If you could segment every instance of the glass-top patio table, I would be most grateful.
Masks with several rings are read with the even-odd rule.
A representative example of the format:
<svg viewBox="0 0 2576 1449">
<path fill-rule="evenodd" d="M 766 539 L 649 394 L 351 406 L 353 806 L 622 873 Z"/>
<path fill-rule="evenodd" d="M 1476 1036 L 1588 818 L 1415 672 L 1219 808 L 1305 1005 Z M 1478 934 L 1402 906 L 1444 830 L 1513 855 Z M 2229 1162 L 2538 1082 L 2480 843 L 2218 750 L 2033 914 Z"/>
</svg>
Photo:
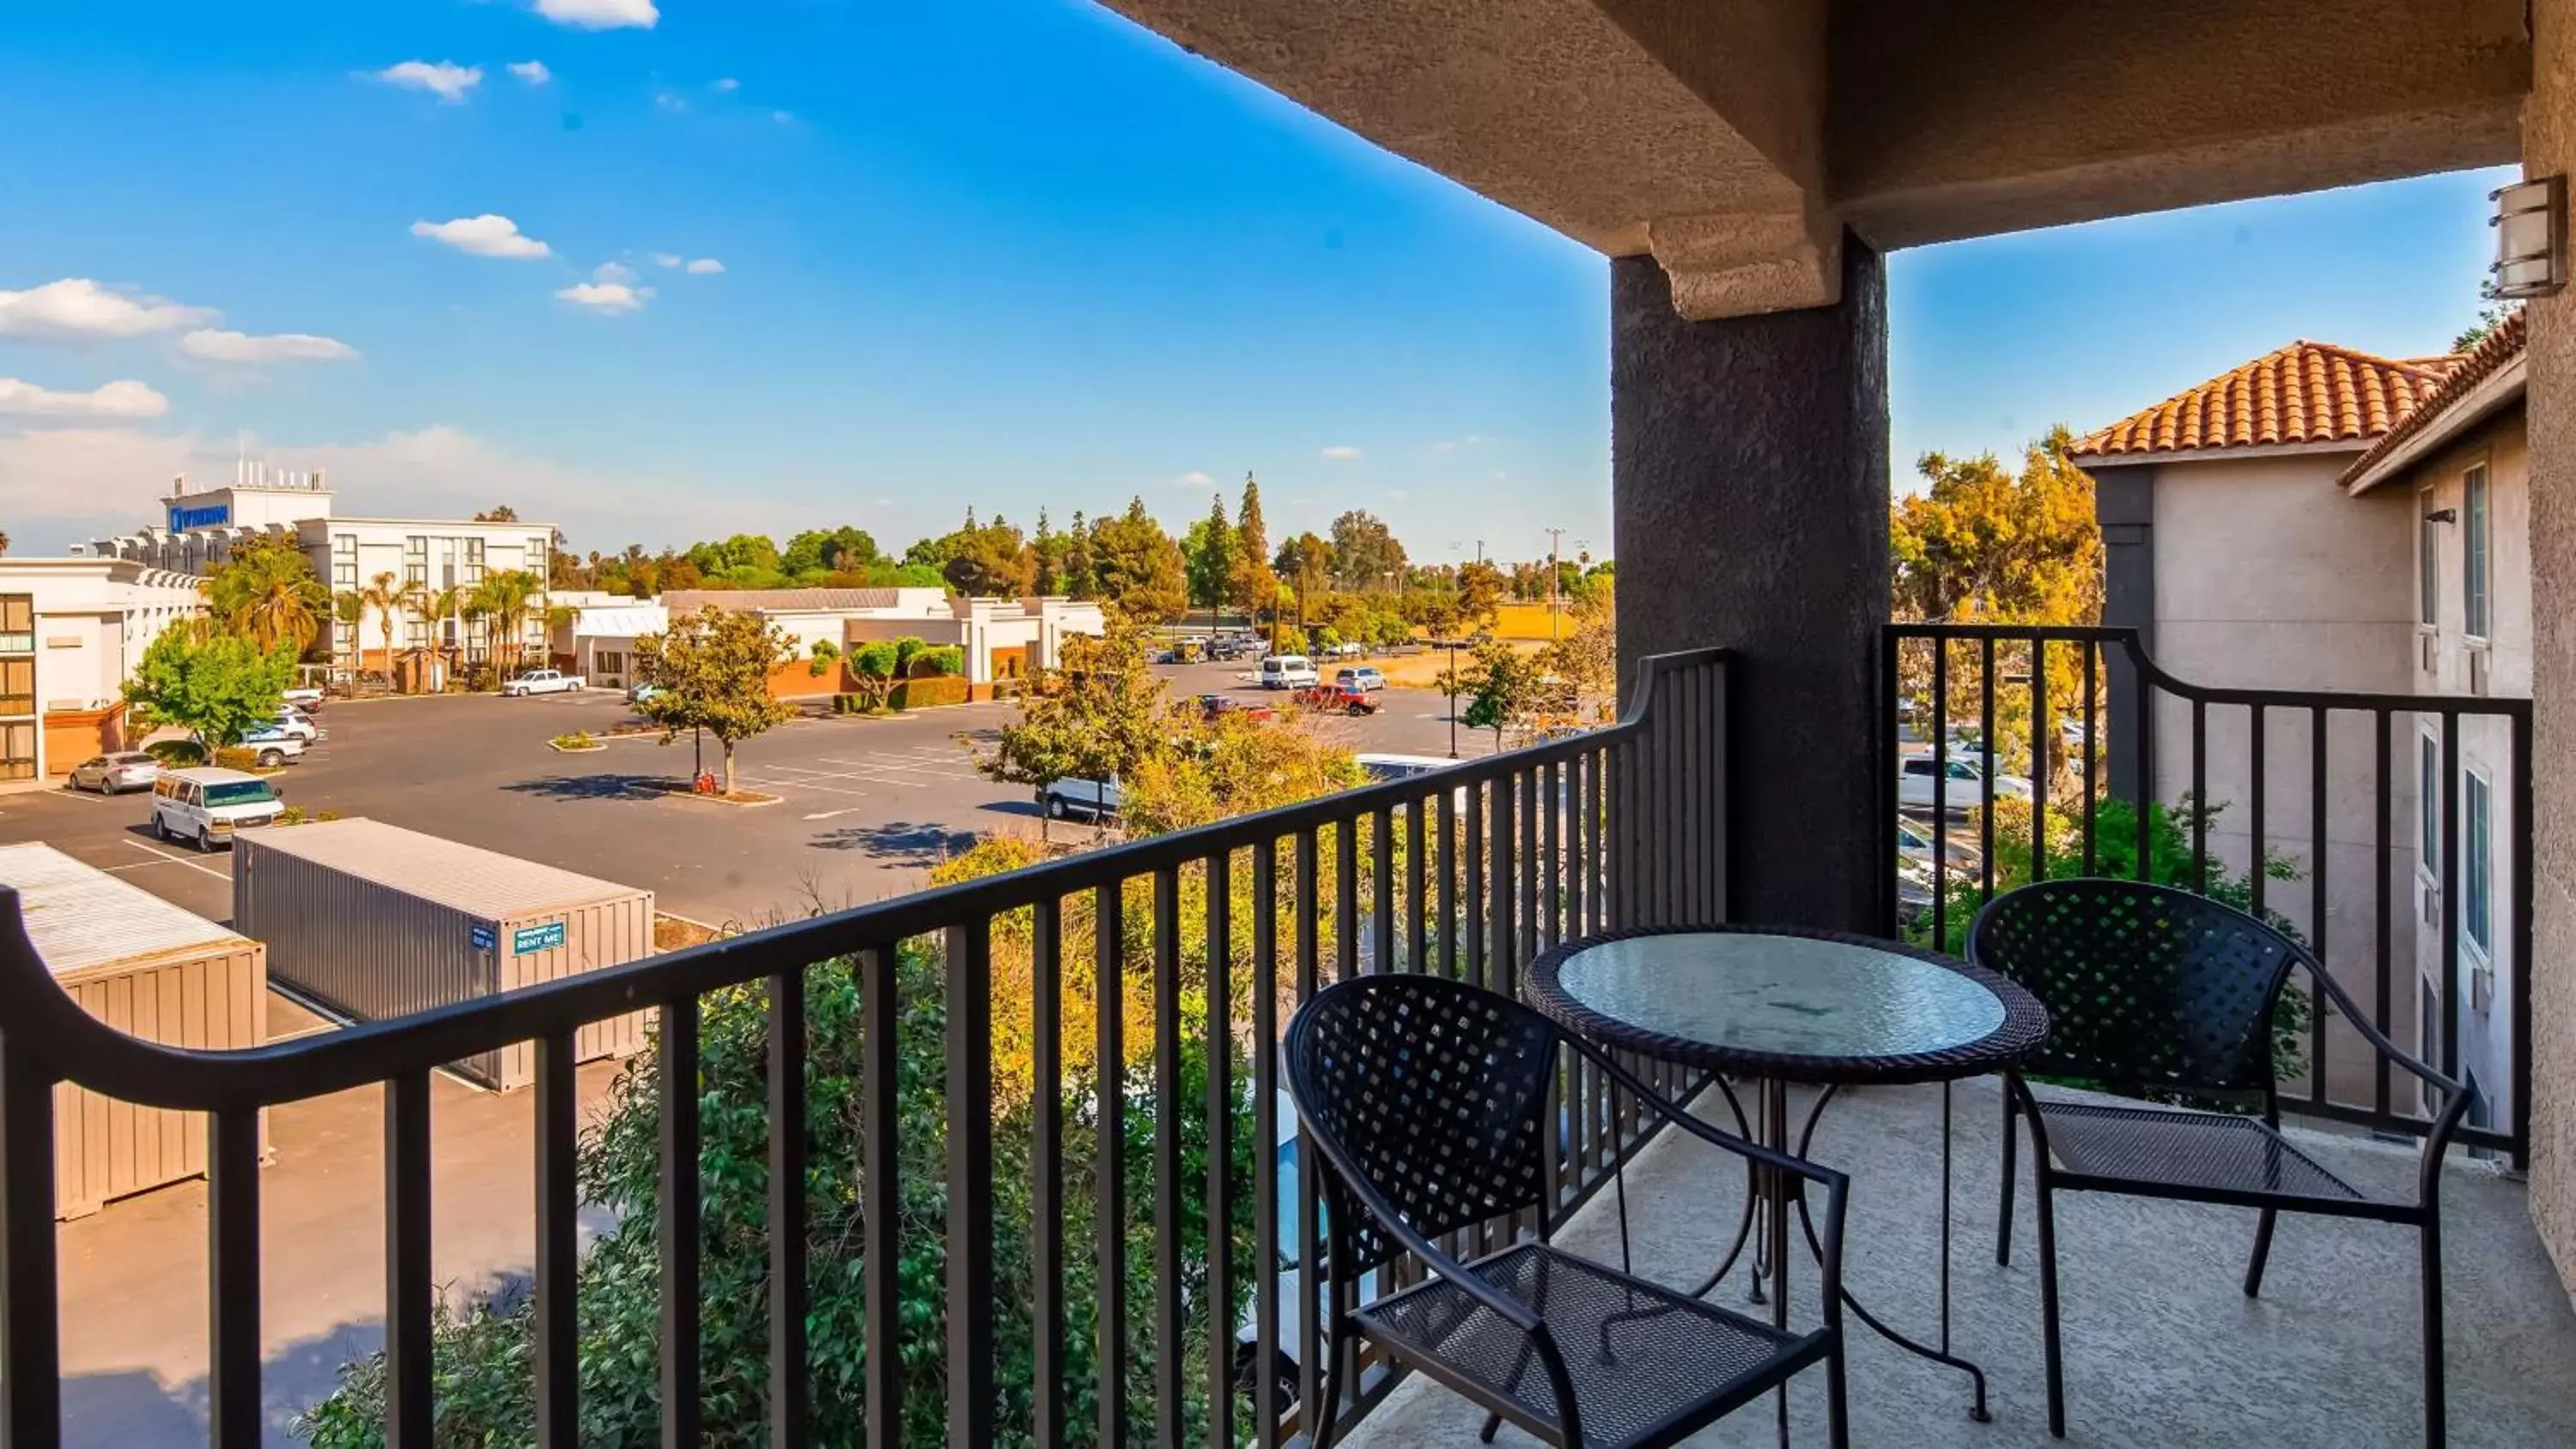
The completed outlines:
<svg viewBox="0 0 2576 1449">
<path fill-rule="evenodd" d="M 2022 987 L 1977 967 L 1885 941 L 1784 928 L 1693 926 L 1619 932 L 1566 942 L 1537 957 L 1524 978 L 1524 992 L 1541 1012 L 1598 1043 L 1714 1073 L 1732 1105 L 1724 1077 L 1753 1078 L 1759 1086 L 1756 1123 L 1746 1130 L 1765 1146 L 1805 1156 L 1823 1107 L 1843 1085 L 1943 1082 L 1941 1322 L 1938 1344 L 1922 1344 L 1886 1326 L 1844 1289 L 1845 1306 L 1893 1344 L 1971 1375 L 1973 1419 L 1988 1419 L 1983 1370 L 1950 1351 L 1950 1082 L 2002 1069 L 2042 1045 L 2050 1029 L 2046 1009 Z M 1698 1294 L 1721 1283 L 1753 1239 L 1752 1295 L 1763 1302 L 1766 1277 L 1776 1324 L 1786 1327 L 1786 1263 L 1795 1183 L 1757 1173 L 1733 1245 Z M 1822 1086 L 1793 1145 L 1786 1120 L 1788 1084 Z M 1767 1210 L 1766 1237 L 1752 1237 L 1757 1202 Z M 1811 1252 L 1817 1241 L 1797 1202 Z"/>
</svg>

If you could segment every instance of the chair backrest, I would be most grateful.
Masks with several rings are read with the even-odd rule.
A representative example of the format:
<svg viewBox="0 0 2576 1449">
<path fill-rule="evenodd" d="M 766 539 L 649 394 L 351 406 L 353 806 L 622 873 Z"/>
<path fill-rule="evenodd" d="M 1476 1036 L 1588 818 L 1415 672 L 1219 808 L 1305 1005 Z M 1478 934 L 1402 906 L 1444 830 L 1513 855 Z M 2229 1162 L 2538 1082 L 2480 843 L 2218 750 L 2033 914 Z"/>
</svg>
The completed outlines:
<svg viewBox="0 0 2576 1449">
<path fill-rule="evenodd" d="M 2029 885 L 1994 898 L 1970 926 L 1968 959 L 2018 983 L 2041 999 L 2053 1018 L 2050 1040 L 2021 1066 L 2028 1073 L 2083 1078 L 2119 1088 L 2271 1093 L 2275 1085 L 2271 1040 L 2274 1008 L 2291 966 L 2310 960 L 2302 949 L 2265 923 L 2221 903 L 2170 887 L 2109 878 L 2068 878 Z"/>
<path fill-rule="evenodd" d="M 1304 1129 L 1335 1170 L 1323 1174 L 1336 1244 L 1331 1276 L 1344 1281 L 1395 1257 L 1401 1246 L 1374 1226 L 1380 1207 L 1426 1239 L 1540 1204 L 1545 1180 L 1541 1130 L 1559 1035 L 1547 1018 L 1506 997 L 1465 983 L 1423 975 L 1391 974 L 1354 978 L 1319 993 L 1294 1016 L 1286 1040 L 1287 1076 Z M 1379 1200 L 1372 1206 L 1351 1192 L 1356 1185 Z"/>
</svg>

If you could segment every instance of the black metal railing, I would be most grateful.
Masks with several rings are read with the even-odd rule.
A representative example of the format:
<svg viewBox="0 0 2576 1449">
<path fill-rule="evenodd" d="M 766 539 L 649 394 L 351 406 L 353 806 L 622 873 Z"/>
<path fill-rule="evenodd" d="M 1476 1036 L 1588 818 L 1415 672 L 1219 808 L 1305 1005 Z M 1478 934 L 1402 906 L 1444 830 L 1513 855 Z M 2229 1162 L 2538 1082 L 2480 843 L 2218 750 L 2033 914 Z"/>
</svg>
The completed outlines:
<svg viewBox="0 0 2576 1449">
<path fill-rule="evenodd" d="M 2170 676 L 2148 656 L 2134 628 L 1890 624 L 1882 642 L 1882 860 L 1905 855 L 1900 829 L 1928 842 L 1929 900 L 1911 899 L 1895 874 L 1885 900 L 1885 929 L 1953 947 L 1969 915 L 1998 889 L 2053 873 L 2128 874 L 2226 898 L 2301 934 L 2382 1031 L 2452 1076 L 2478 1080 L 2480 1100 L 2456 1140 L 2524 1160 L 2528 1143 L 2532 850 L 2531 704 L 2527 699 L 2204 687 Z M 2421 1135 L 2428 1116 L 2379 1055 L 2361 1051 L 2303 992 L 2291 1052 L 2302 1080 L 2282 1086 L 2283 1108 L 2388 1132 Z"/>
<path fill-rule="evenodd" d="M 387 1308 L 384 1395 L 389 1444 L 426 1449 L 436 1425 L 431 1073 L 444 1063 L 528 1041 L 536 1043 L 532 1414 L 538 1443 L 569 1448 L 580 1434 L 576 1031 L 643 1007 L 656 1010 L 658 1397 L 663 1444 L 697 1443 L 702 1430 L 701 1004 L 762 990 L 768 1355 L 757 1440 L 791 1447 L 825 1438 L 811 1387 L 808 1156 L 834 1144 L 777 1126 L 808 1121 L 809 983 L 845 971 L 858 999 L 864 1374 L 855 1425 L 887 1449 L 927 1413 L 950 1445 L 995 1443 L 1009 1386 L 996 1383 L 996 1172 L 1026 1172 L 1031 1374 L 1027 1426 L 1033 1442 L 1184 1442 L 1184 1402 L 1200 1393 L 1205 1442 L 1274 1445 L 1317 1421 L 1319 1217 L 1314 1174 L 1296 1173 L 1292 1230 L 1283 1231 L 1276 1045 L 1287 1014 L 1327 982 L 1361 971 L 1430 971 L 1511 991 L 1530 957 L 1572 934 L 1657 922 L 1724 919 L 1726 656 L 1715 649 L 1646 660 L 1627 716 L 1598 731 L 1249 817 L 1081 854 L 493 997 L 256 1049 L 200 1052 L 136 1041 L 89 1017 L 56 987 L 22 931 L 15 893 L 0 888 L 0 1447 L 38 1449 L 62 1437 L 53 1175 L 55 1086 L 66 1081 L 133 1103 L 205 1114 L 210 1138 L 210 1439 L 227 1449 L 262 1439 L 261 1112 L 276 1105 L 381 1083 L 385 1089 Z M 938 973 L 937 1176 L 945 1218 L 905 1217 L 905 1136 L 924 1130 L 898 1097 L 905 969 L 929 962 Z M 1562 1071 L 1551 1219 L 1571 1211 L 1643 1142 L 1648 1125 L 1570 1058 Z M 996 954 L 1025 952 L 1029 999 L 1030 1151 L 998 1161 L 994 1142 Z M 939 1387 L 908 1380 L 901 1233 L 943 1235 Z M 1127 1262 L 1132 1136 L 1151 1135 L 1151 1268 Z M 1227 1168 L 1246 1122 L 1255 1136 L 1250 1253 L 1235 1240 L 1243 1185 Z M 1091 1098 L 1080 1096 L 1062 1022 L 1080 1005 L 1093 1014 Z M 1066 1302 L 1066 1264 L 1075 1253 L 1095 1260 L 1097 1303 Z M 1083 1317 L 1096 1335 L 1090 1376 L 1074 1384 L 1067 1335 Z M 1092 1241 L 1067 1242 L 1068 1205 L 1089 1176 Z M 1185 959 L 1184 901 L 1204 901 L 1204 960 Z M 1126 1041 L 1128 991 L 1151 997 L 1150 1043 Z M 1204 1045 L 1204 1098 L 1184 1092 L 1184 1041 Z M 1067 971 L 1076 921 L 1090 928 L 1094 970 Z M 1184 1171 L 1184 1130 L 1206 1134 L 1205 1181 Z M 1206 1233 L 1204 1274 L 1184 1278 L 1192 1223 Z M 1097 1126 L 1094 1161 L 1067 1160 L 1082 1122 Z M 1641 1061 L 1655 1086 L 1685 1094 L 1698 1084 Z M 1183 1343 L 1202 1345 L 1205 1379 L 1187 1383 Z M 1147 1323 L 1154 1362 L 1127 1361 Z"/>
</svg>

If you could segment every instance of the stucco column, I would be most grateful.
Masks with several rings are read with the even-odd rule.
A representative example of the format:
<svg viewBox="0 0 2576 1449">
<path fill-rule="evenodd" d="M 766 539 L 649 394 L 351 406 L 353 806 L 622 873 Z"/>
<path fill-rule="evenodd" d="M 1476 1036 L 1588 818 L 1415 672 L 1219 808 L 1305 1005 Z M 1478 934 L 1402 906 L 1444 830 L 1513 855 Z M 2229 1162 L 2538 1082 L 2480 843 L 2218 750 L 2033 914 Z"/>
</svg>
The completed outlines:
<svg viewBox="0 0 2576 1449">
<path fill-rule="evenodd" d="M 1875 804 L 1877 646 L 1890 604 L 1886 308 L 1879 256 L 1854 236 L 1844 241 L 1841 300 L 1835 306 L 1703 322 L 1677 314 L 1663 269 L 1649 257 L 1612 261 L 1613 493 L 1622 689 L 1633 689 L 1638 660 L 1655 652 L 1718 645 L 1739 651 L 1729 687 L 1729 912 L 1736 920 L 1865 930 L 1892 870 Z"/>
<path fill-rule="evenodd" d="M 2088 470 L 2094 479 L 2097 520 L 2104 546 L 2105 582 L 2102 621 L 2105 626 L 2136 628 L 2143 648 L 2152 656 L 2156 610 L 2153 533 L 2155 472 L 2151 465 L 2098 466 Z M 2141 756 L 2125 743 L 2142 739 L 2141 724 L 2146 703 L 2139 673 L 2123 651 L 2114 649 L 2107 655 L 2107 737 L 2114 749 L 2108 766 L 2111 795 L 2133 801 L 2140 799 Z"/>
<path fill-rule="evenodd" d="M 2529 1203 L 2532 1215 L 2564 1281 L 2576 1290 L 2576 619 L 2564 608 L 2541 607 L 2534 617 L 2534 944 L 2529 963 L 2532 1022 L 2532 1154 Z M 2576 599 L 2576 292 L 2529 302 L 2531 330 L 2527 410 L 2530 440 L 2532 592 L 2535 601 Z M 2533 0 L 2533 85 L 2524 113 L 2525 174 L 2533 177 L 2576 173 L 2576 0 Z"/>
</svg>

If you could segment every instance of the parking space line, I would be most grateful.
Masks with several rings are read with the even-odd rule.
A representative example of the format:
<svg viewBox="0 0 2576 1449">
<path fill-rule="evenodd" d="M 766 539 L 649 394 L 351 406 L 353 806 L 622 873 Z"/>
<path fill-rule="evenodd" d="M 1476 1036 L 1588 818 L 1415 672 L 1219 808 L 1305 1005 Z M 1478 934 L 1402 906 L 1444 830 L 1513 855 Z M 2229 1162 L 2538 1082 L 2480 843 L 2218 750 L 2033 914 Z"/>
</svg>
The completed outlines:
<svg viewBox="0 0 2576 1449">
<path fill-rule="evenodd" d="M 960 779 L 974 779 L 981 778 L 975 771 L 952 769 L 954 761 L 944 761 L 939 765 L 880 757 L 858 760 L 833 757 L 820 757 L 824 763 L 845 765 L 860 769 L 898 771 Z"/>
<path fill-rule="evenodd" d="M 773 762 L 763 765 L 764 770 L 785 770 L 823 780 L 846 780 L 914 788 L 928 788 L 930 782 L 896 775 L 872 773 L 866 770 L 831 771 Z"/>
<path fill-rule="evenodd" d="M 233 879 L 228 872 L 215 870 L 208 866 L 173 855 L 139 841 L 127 840 L 126 844 L 156 857 L 166 863 L 180 865 L 229 882 Z"/>
</svg>

